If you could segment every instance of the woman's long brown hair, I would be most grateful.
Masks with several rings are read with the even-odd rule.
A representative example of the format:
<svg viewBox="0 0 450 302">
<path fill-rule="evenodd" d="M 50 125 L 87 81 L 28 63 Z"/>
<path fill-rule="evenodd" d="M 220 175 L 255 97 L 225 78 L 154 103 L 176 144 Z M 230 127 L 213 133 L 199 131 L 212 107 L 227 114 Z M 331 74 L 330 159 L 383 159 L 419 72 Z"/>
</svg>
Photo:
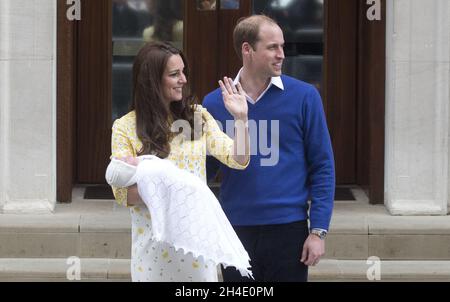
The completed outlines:
<svg viewBox="0 0 450 302">
<path fill-rule="evenodd" d="M 167 158 L 170 153 L 170 147 L 169 142 L 173 135 L 171 131 L 171 121 L 182 120 L 188 121 L 191 127 L 191 138 L 194 139 L 194 105 L 197 101 L 190 93 L 188 85 L 185 85 L 183 89 L 183 97 L 182 101 L 176 101 L 169 103 L 163 98 L 162 79 L 169 58 L 174 55 L 180 55 L 185 65 L 184 74 L 189 81 L 189 72 L 186 59 L 183 53 L 168 43 L 164 42 L 149 42 L 140 51 L 135 59 L 133 67 L 133 101 L 129 109 L 136 111 L 136 127 L 137 135 L 143 145 L 142 150 L 139 151 L 139 155 L 144 155 L 153 154 L 161 158 Z"/>
</svg>

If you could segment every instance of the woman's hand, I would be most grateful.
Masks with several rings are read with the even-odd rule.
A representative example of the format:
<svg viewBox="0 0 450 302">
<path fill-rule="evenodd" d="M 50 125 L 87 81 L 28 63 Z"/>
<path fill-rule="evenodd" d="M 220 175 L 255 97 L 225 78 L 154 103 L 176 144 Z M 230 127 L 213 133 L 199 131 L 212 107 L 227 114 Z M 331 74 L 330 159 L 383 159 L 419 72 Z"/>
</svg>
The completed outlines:
<svg viewBox="0 0 450 302">
<path fill-rule="evenodd" d="M 140 205 L 144 204 L 144 203 L 139 194 L 137 185 L 136 184 L 127 188 L 127 203 L 129 206 L 133 206 Z"/>
<path fill-rule="evenodd" d="M 225 76 L 223 81 L 218 81 L 221 88 L 224 102 L 226 108 L 234 118 L 236 120 L 240 120 L 247 121 L 248 117 L 248 106 L 245 92 L 239 82 L 236 86 L 236 88 L 233 84 L 233 80 Z"/>
<path fill-rule="evenodd" d="M 127 205 L 130 206 L 142 205 L 144 203 L 141 198 L 138 191 L 137 185 L 136 184 L 127 188 Z M 139 159 L 135 157 L 131 156 L 117 158 L 115 159 L 123 161 L 126 163 L 134 166 L 138 166 L 139 162 Z"/>
</svg>

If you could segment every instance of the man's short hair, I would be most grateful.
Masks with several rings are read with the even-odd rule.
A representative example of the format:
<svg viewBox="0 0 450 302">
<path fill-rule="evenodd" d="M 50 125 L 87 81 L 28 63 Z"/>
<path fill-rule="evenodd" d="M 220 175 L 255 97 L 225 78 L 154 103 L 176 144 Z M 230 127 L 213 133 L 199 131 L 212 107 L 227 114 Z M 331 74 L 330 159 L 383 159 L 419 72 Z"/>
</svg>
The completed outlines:
<svg viewBox="0 0 450 302">
<path fill-rule="evenodd" d="M 241 18 L 238 22 L 234 30 L 233 37 L 235 50 L 239 58 L 242 60 L 242 45 L 246 42 L 250 44 L 254 50 L 259 39 L 259 34 L 261 25 L 265 23 L 271 24 L 278 25 L 276 21 L 265 15 L 254 15 L 247 17 Z"/>
</svg>

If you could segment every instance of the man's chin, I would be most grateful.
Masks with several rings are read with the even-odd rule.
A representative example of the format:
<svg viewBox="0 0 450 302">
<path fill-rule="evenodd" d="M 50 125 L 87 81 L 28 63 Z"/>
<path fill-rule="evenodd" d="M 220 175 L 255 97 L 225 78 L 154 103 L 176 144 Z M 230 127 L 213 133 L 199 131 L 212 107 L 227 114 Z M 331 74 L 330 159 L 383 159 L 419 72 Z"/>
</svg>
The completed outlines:
<svg viewBox="0 0 450 302">
<path fill-rule="evenodd" d="M 278 77 L 282 75 L 282 70 L 276 70 L 274 71 L 272 76 L 274 77 Z"/>
</svg>

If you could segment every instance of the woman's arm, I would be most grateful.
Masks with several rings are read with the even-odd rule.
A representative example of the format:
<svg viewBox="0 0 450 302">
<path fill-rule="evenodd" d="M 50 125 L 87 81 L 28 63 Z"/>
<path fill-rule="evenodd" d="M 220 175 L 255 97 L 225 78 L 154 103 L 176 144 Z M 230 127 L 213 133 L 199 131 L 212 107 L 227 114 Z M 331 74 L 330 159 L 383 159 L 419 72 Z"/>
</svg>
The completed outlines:
<svg viewBox="0 0 450 302">
<path fill-rule="evenodd" d="M 233 155 L 233 159 L 238 163 L 243 166 L 247 164 L 249 160 L 250 151 L 249 140 L 248 118 L 244 117 L 246 118 L 235 120 L 235 134 L 233 148 L 234 152 Z"/>
<path fill-rule="evenodd" d="M 137 186 L 136 184 L 132 186 L 127 188 L 128 191 L 127 196 L 127 203 L 129 206 L 133 206 L 140 205 L 144 203 L 139 195 Z"/>
<path fill-rule="evenodd" d="M 140 196 L 138 191 L 137 184 L 135 184 L 127 188 L 127 203 L 129 206 L 133 206 L 140 205 L 144 203 Z M 139 164 L 139 160 L 137 158 L 133 157 L 128 157 L 120 159 L 131 165 L 137 166 Z"/>
<path fill-rule="evenodd" d="M 134 158 L 135 152 L 129 139 L 127 132 L 127 128 L 125 122 L 121 120 L 115 120 L 112 131 L 112 158 L 120 159 L 130 164 L 137 165 L 137 159 Z M 143 203 L 139 195 L 136 184 L 128 188 L 124 188 L 112 187 L 113 192 L 117 202 L 120 204 L 128 207 L 138 205 Z"/>
</svg>

